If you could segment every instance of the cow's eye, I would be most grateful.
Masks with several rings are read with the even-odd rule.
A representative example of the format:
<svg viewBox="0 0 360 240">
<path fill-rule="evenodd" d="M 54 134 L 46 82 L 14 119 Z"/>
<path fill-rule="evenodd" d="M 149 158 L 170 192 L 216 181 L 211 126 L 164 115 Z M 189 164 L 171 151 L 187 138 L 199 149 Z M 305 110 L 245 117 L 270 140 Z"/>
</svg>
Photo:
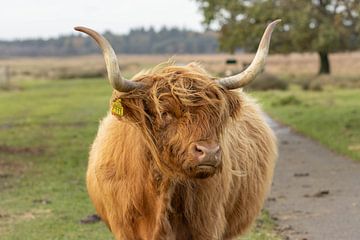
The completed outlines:
<svg viewBox="0 0 360 240">
<path fill-rule="evenodd" d="M 163 125 L 168 125 L 173 119 L 173 114 L 169 112 L 163 112 L 161 117 L 162 119 Z"/>
</svg>

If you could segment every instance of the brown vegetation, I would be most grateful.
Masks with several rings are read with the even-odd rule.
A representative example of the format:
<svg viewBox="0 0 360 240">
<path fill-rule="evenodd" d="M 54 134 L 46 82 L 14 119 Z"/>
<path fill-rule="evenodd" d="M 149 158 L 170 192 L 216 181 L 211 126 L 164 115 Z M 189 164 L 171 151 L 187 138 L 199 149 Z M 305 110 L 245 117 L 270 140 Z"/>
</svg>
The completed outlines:
<svg viewBox="0 0 360 240">
<path fill-rule="evenodd" d="M 35 79 L 41 78 L 48 79 L 75 78 L 84 77 L 94 77 L 105 76 L 106 71 L 101 55 L 91 55 L 91 56 L 56 58 L 24 58 L 0 59 L 0 66 L 9 66 L 12 77 L 16 79 L 22 79 L 26 78 Z M 118 55 L 121 68 L 125 74 L 130 77 L 142 69 L 153 66 L 172 57 L 179 64 L 186 64 L 193 61 L 200 62 L 210 72 L 216 75 L 230 69 L 234 72 L 239 71 L 252 60 L 253 54 L 238 54 L 234 55 L 222 54 L 210 54 L 208 55 L 178 55 L 174 56 L 168 55 Z M 318 58 L 317 54 L 292 54 L 284 55 L 276 54 L 269 56 L 267 60 L 266 71 L 271 74 L 296 80 L 299 76 L 307 78 L 316 76 L 319 66 Z M 340 83 L 347 80 L 351 82 L 357 82 L 360 74 L 360 52 L 350 52 L 348 53 L 338 53 L 330 55 L 330 60 L 332 63 L 332 75 L 328 77 L 333 82 L 335 77 Z M 235 58 L 239 63 L 228 67 L 225 63 L 228 58 Z"/>
</svg>

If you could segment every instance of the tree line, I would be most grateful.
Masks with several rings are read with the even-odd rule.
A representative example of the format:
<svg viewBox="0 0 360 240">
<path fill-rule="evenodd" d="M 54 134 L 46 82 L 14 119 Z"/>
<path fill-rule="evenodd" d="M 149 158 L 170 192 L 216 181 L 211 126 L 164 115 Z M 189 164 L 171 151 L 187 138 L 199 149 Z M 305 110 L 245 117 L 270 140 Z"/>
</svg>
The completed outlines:
<svg viewBox="0 0 360 240">
<path fill-rule="evenodd" d="M 132 29 L 128 34 L 115 34 L 109 31 L 105 32 L 104 35 L 111 43 L 116 52 L 130 54 L 163 54 L 168 53 L 172 54 L 189 53 L 216 53 L 218 50 L 218 44 L 217 35 L 214 31 L 198 32 L 184 29 L 174 28 L 168 28 L 164 27 L 157 31 L 152 27 L 147 29 L 143 28 Z M 61 36 L 56 38 L 46 39 L 36 39 L 5 41 L 0 41 L 0 57 L 10 57 L 27 56 L 31 57 L 44 56 L 71 56 L 92 54 L 99 53 L 99 49 L 91 39 L 81 34 L 71 34 L 73 35 Z"/>
</svg>

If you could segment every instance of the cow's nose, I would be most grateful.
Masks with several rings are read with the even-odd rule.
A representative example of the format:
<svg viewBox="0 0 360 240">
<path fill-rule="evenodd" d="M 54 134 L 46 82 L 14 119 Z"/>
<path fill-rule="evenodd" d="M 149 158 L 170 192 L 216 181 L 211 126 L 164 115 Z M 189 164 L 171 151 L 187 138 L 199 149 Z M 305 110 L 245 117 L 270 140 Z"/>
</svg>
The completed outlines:
<svg viewBox="0 0 360 240">
<path fill-rule="evenodd" d="M 192 148 L 192 153 L 198 164 L 201 165 L 217 166 L 220 159 L 220 146 L 217 144 L 196 143 L 195 143 Z"/>
</svg>

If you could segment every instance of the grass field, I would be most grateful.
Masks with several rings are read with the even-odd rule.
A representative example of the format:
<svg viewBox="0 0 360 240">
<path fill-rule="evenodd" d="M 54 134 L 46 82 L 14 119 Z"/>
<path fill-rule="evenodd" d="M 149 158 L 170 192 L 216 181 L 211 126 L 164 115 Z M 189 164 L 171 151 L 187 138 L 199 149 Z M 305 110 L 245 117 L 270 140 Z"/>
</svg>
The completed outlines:
<svg viewBox="0 0 360 240">
<path fill-rule="evenodd" d="M 87 155 L 90 143 L 95 134 L 100 117 L 105 114 L 110 87 L 102 81 L 92 81 L 81 80 L 68 82 L 59 81 L 47 82 L 27 82 L 23 87 L 22 91 L 0 92 L 0 189 L 0 233 L 1 239 L 113 239 L 102 224 L 88 225 L 79 225 L 80 219 L 94 212 L 88 199 L 84 183 L 84 175 L 87 163 Z"/>
<path fill-rule="evenodd" d="M 101 56 L 89 56 L 80 58 L 44 59 L 16 59 L 0 60 L 0 65 L 10 66 L 13 79 L 30 79 L 16 83 L 12 91 L 0 91 L 0 239 L 113 239 L 106 227 L 101 223 L 86 225 L 79 224 L 81 219 L 95 212 L 87 196 L 85 185 L 85 174 L 89 147 L 95 135 L 99 121 L 106 113 L 111 90 L 109 84 L 103 79 L 76 79 L 76 77 L 97 76 L 106 73 Z M 277 55 L 271 56 L 266 71 L 280 77 L 291 84 L 290 90 L 284 91 L 250 92 L 258 99 L 265 109 L 272 117 L 313 138 L 332 149 L 351 158 L 360 160 L 360 89 L 355 87 L 360 85 L 360 53 L 333 54 L 331 58 L 334 73 L 331 77 L 316 78 L 317 60 L 314 54 L 301 55 L 293 54 L 285 56 Z M 123 70 L 128 77 L 140 69 L 166 60 L 169 56 L 120 56 Z M 223 72 L 226 67 L 223 63 L 228 55 L 188 56 L 175 56 L 178 63 L 200 60 L 207 69 L 216 74 Z M 278 239 L 273 232 L 273 223 L 265 212 L 258 222 L 256 229 L 243 239 L 249 240 Z M 297 85 L 314 77 L 323 87 L 324 91 L 304 91 Z M 251 55 L 236 55 L 240 65 L 251 60 Z M 69 80 L 47 80 L 62 78 Z"/>
<path fill-rule="evenodd" d="M 82 218 L 95 212 L 88 198 L 85 185 L 85 175 L 89 147 L 95 135 L 99 120 L 106 113 L 111 90 L 108 83 L 103 79 L 83 79 L 81 80 L 43 81 L 24 81 L 19 86 L 21 90 L 9 91 L 0 91 L 0 239 L 4 240 L 15 239 L 23 240 L 54 239 L 113 239 L 106 227 L 101 223 L 85 225 L 79 223 Z M 273 225 L 269 216 L 265 213 L 259 222 L 255 231 L 244 239 L 248 240 L 278 239 L 272 232 Z"/>
<path fill-rule="evenodd" d="M 360 89 L 342 89 L 331 87 L 325 87 L 323 91 L 304 91 L 294 85 L 289 91 L 278 91 L 260 92 L 253 94 L 259 98 L 266 111 L 274 118 L 290 126 L 300 132 L 320 142 L 331 149 L 354 159 L 360 160 Z"/>
</svg>

